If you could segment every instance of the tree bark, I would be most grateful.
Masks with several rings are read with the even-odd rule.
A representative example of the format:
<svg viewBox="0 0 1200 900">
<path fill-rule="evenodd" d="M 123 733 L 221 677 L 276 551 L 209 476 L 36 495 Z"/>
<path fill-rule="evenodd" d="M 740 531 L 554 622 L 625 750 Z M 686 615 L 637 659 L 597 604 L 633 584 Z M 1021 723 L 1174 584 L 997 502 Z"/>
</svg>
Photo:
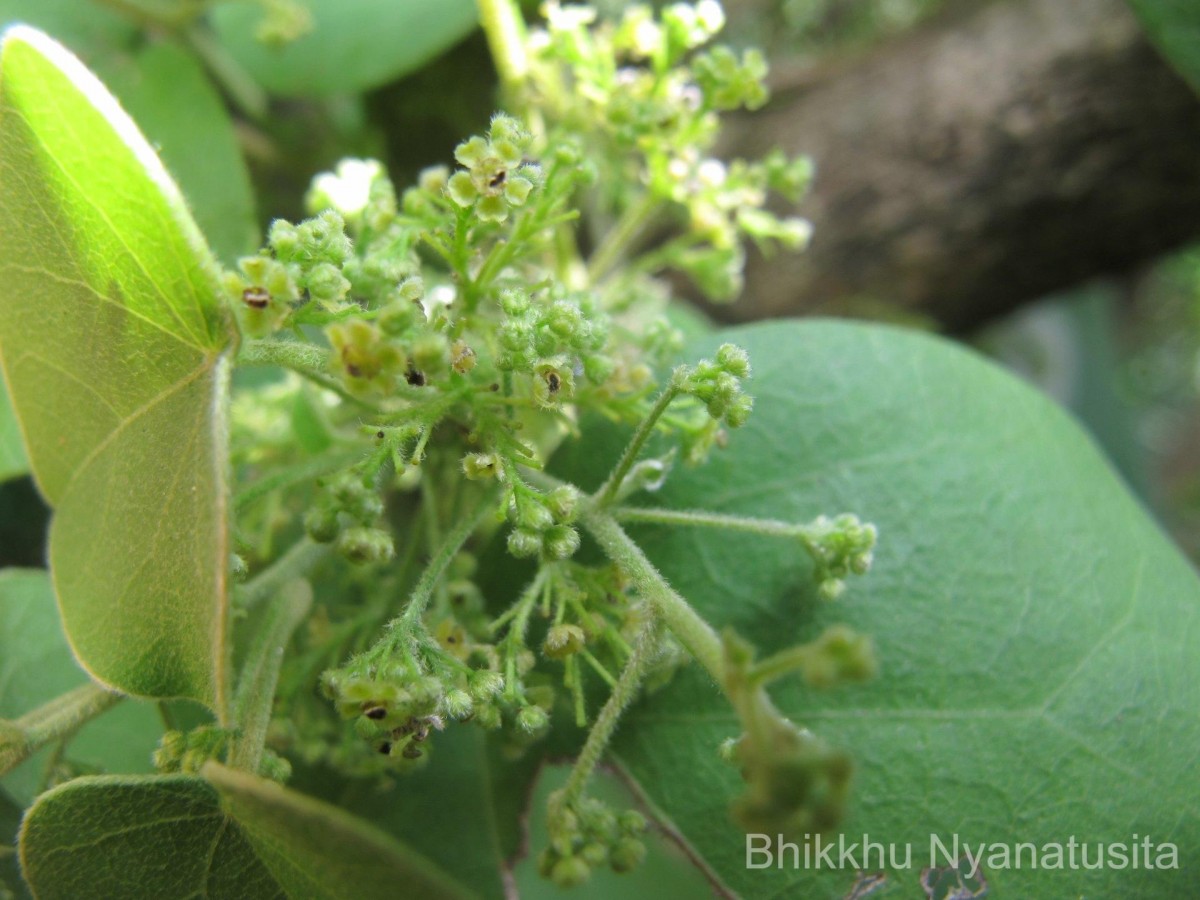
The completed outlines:
<svg viewBox="0 0 1200 900">
<path fill-rule="evenodd" d="M 737 124 L 729 155 L 757 156 L 776 145 L 813 156 L 817 173 L 812 192 L 800 209 L 815 225 L 815 238 L 806 254 L 751 259 L 743 301 L 715 311 L 722 318 L 746 319 L 802 313 L 852 313 L 865 302 L 931 317 L 952 333 L 966 331 L 1030 299 L 1103 275 L 1123 273 L 1200 234 L 1200 101 L 1147 43 L 1134 17 L 1120 0 L 1002 0 L 950 17 L 832 70 L 784 78 L 767 110 Z"/>
</svg>

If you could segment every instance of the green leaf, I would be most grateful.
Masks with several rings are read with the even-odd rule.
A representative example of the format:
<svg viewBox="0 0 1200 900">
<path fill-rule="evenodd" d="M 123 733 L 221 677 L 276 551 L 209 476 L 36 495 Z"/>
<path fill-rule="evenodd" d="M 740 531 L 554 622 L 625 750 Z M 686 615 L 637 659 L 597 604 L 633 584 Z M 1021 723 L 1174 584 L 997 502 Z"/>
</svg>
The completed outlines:
<svg viewBox="0 0 1200 900">
<path fill-rule="evenodd" d="M 325 95 L 363 91 L 415 70 L 469 34 L 477 22 L 474 0 L 444 0 L 435 4 L 422 0 L 311 0 L 305 4 L 312 11 L 313 32 L 279 49 L 265 46 L 254 38 L 262 9 L 248 4 L 222 4 L 213 12 L 213 24 L 228 52 L 262 85 L 272 92 L 289 95 Z"/>
<path fill-rule="evenodd" d="M 0 0 L 0 26 L 16 23 L 24 23 L 52 34 L 87 63 L 93 64 L 111 54 L 116 47 L 130 46 L 137 40 L 138 30 L 133 23 L 98 3 L 74 0 Z"/>
<path fill-rule="evenodd" d="M 203 897 L 241 899 L 309 897 L 323 900 L 393 898 L 401 894 L 433 898 L 465 896 L 444 875 L 373 828 L 332 807 L 249 774 L 210 762 L 204 769 L 208 780 L 187 776 L 97 777 L 75 779 L 41 796 L 26 815 L 20 835 L 22 872 L 38 898 L 120 897 L 129 898 Z"/>
<path fill-rule="evenodd" d="M 888 873 L 900 896 L 920 896 L 919 870 L 930 864 L 930 838 L 1002 845 L 1087 842 L 1122 843 L 1177 844 L 1180 870 L 1060 869 L 1006 868 L 983 860 L 995 896 L 1182 897 L 1194 892 L 1188 862 L 1200 849 L 1200 817 L 1191 791 L 1200 727 L 1200 663 L 1191 645 L 1200 623 L 1200 586 L 1194 571 L 1131 497 L 1080 428 L 1044 397 L 971 353 L 935 338 L 884 327 L 810 322 L 768 324 L 725 332 L 691 347 L 689 358 L 710 354 L 721 340 L 745 346 L 755 364 L 755 414 L 705 468 L 676 470 L 660 493 L 639 502 L 806 522 L 821 513 L 855 512 L 880 527 L 875 567 L 834 603 L 819 602 L 810 583 L 811 564 L 796 545 L 733 533 L 645 526 L 631 531 L 665 575 L 718 628 L 732 626 L 766 653 L 815 636 L 837 621 L 874 636 L 882 671 L 872 683 L 820 693 L 790 679 L 771 688 L 784 713 L 850 752 L 857 762 L 852 805 L 844 826 L 849 844 L 865 835 L 879 844 L 913 848 L 912 868 Z M 731 888 L 748 896 L 843 896 L 856 881 L 854 866 L 747 868 L 745 837 L 732 823 L 727 809 L 741 789 L 739 774 L 717 758 L 718 743 L 740 732 L 727 703 L 695 666 L 630 711 L 614 746 L 620 761 Z M 616 451 L 601 439 L 571 448 L 564 469 L 594 484 Z"/>
<path fill-rule="evenodd" d="M 6 31 L 0 56 L 0 222 L 0 279 L 6 294 L 0 309 L 0 354 L 37 483 L 55 509 L 48 554 L 65 628 L 78 659 L 95 679 L 129 694 L 193 697 L 223 714 L 226 703 L 225 664 L 227 535 L 224 443 L 227 360 L 223 350 L 230 342 L 215 263 L 174 185 L 142 136 L 97 80 L 61 47 L 32 28 Z"/>
<path fill-rule="evenodd" d="M 0 371 L 0 482 L 26 474 L 29 468 L 18 423 L 12 408 L 2 371 Z"/>
<path fill-rule="evenodd" d="M 240 255 L 253 252 L 260 242 L 250 178 L 226 106 L 194 55 L 174 43 L 149 43 L 133 53 L 107 55 L 94 69 L 150 140 L 187 199 L 199 227 L 221 259 L 231 263 Z"/>
<path fill-rule="evenodd" d="M 0 719 L 15 719 L 87 682 L 87 677 L 74 660 L 61 628 L 50 581 L 45 570 L 7 569 L 0 571 Z M 127 700 L 78 730 L 65 751 L 67 768 L 97 768 L 111 772 L 137 773 L 152 771 L 151 756 L 163 731 L 159 717 L 151 704 Z M 27 805 L 40 790 L 46 752 L 34 756 L 0 779 L 0 785 L 15 799 Z"/>
<path fill-rule="evenodd" d="M 392 900 L 400 894 L 425 898 L 453 898 L 470 896 L 434 866 L 373 827 L 335 807 L 241 771 L 208 762 L 203 775 L 216 787 L 225 809 L 235 819 L 267 867 L 289 896 L 353 900 Z M 424 814 L 431 824 L 439 817 L 436 808 L 425 807 Z"/>
<path fill-rule="evenodd" d="M 1153 42 L 1174 68 L 1182 74 L 1196 90 L 1200 91 L 1200 7 L 1192 0 L 1128 0 Z"/>
<path fill-rule="evenodd" d="M 27 813 L 21 828 L 20 847 L 22 872 L 39 900 L 76 900 L 81 897 L 162 898 L 202 897 L 247 900 L 288 897 L 257 856 L 242 831 L 221 811 L 215 790 L 201 779 L 185 776 L 100 777 L 78 778 L 42 795 Z"/>
</svg>

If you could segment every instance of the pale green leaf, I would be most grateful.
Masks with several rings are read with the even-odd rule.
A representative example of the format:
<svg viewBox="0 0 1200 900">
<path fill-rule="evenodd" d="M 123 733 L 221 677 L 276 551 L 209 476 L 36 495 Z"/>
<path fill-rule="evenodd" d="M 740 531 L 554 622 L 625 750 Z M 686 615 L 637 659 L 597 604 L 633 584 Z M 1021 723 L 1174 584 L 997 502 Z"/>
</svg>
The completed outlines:
<svg viewBox="0 0 1200 900">
<path fill-rule="evenodd" d="M 874 636 L 882 669 L 873 683 L 820 693 L 792 679 L 771 689 L 784 713 L 853 754 L 858 768 L 844 834 L 896 847 L 902 868 L 887 875 L 898 896 L 920 896 L 919 871 L 930 864 L 930 837 L 1005 846 L 1078 842 L 1113 844 L 1176 844 L 1180 868 L 1033 869 L 983 862 L 995 897 L 1180 897 L 1194 894 L 1190 861 L 1200 852 L 1200 814 L 1191 789 L 1200 737 L 1200 660 L 1192 647 L 1200 626 L 1200 584 L 1193 570 L 1133 499 L 1080 428 L 1044 397 L 970 353 L 928 336 L 882 327 L 810 322 L 768 324 L 726 332 L 692 346 L 689 358 L 711 354 L 720 340 L 745 345 L 755 364 L 755 413 L 705 468 L 676 470 L 660 493 L 639 502 L 804 522 L 822 513 L 855 512 L 880 527 L 876 566 L 834 603 L 818 602 L 809 580 L 812 565 L 796 544 L 716 531 L 644 526 L 630 530 L 673 584 L 718 628 L 732 626 L 767 652 L 810 638 L 839 621 Z M 857 878 L 853 865 L 746 867 L 746 838 L 731 822 L 728 805 L 741 789 L 739 774 L 716 755 L 720 742 L 739 733 L 739 724 L 709 678 L 694 667 L 632 709 L 617 735 L 615 752 L 646 792 L 733 890 L 748 897 L 848 895 Z M 622 442 L 595 437 L 568 450 L 563 469 L 595 485 Z M 870 871 L 892 865 L 860 857 Z"/>
<path fill-rule="evenodd" d="M 62 48 L 37 31 L 16 27 L 6 32 L 0 57 L 0 243 L 0 354 L 37 483 L 56 510 L 50 537 L 51 568 L 67 635 L 81 663 L 99 681 L 131 694 L 192 697 L 222 712 L 225 705 L 226 568 L 228 559 L 224 446 L 226 347 L 230 341 L 215 264 L 177 190 L 140 133 L 99 82 Z"/>
<path fill-rule="evenodd" d="M 208 762 L 202 771 L 220 794 L 223 807 L 231 815 L 274 877 L 290 897 L 309 897 L 333 900 L 393 900 L 400 894 L 432 900 L 470 896 L 436 867 L 373 827 L 338 808 L 241 771 Z M 433 822 L 438 817 L 436 808 L 426 808 L 425 813 Z"/>
<path fill-rule="evenodd" d="M 87 677 L 73 658 L 61 628 L 50 581 L 45 570 L 6 569 L 0 572 L 0 719 L 15 719 L 87 682 Z M 151 755 L 162 732 L 160 718 L 151 704 L 128 699 L 81 728 L 71 739 L 63 756 L 68 766 L 102 769 L 109 772 L 136 773 L 152 771 Z M 28 805 L 39 790 L 45 762 L 45 752 L 35 755 L 0 779 L 0 785 L 16 800 Z"/>
<path fill-rule="evenodd" d="M 18 424 L 8 394 L 7 387 L 0 371 L 0 482 L 27 473 L 29 469 Z"/>
<path fill-rule="evenodd" d="M 310 0 L 304 4 L 312 11 L 313 30 L 307 35 L 281 48 L 265 46 L 254 37 L 263 11 L 253 4 L 223 3 L 213 13 L 214 28 L 230 54 L 266 89 L 281 94 L 326 95 L 361 91 L 379 85 L 417 69 L 467 35 L 475 27 L 477 16 L 474 0 L 443 0 L 434 4 L 424 0 Z"/>
</svg>

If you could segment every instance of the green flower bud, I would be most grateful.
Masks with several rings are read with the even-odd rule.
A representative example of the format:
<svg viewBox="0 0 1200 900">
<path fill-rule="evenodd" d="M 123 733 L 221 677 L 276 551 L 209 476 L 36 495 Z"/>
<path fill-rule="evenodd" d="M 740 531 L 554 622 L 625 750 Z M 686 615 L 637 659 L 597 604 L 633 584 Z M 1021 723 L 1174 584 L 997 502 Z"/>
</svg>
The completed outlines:
<svg viewBox="0 0 1200 900">
<path fill-rule="evenodd" d="M 311 508 L 306 514 L 304 522 L 306 532 L 312 540 L 318 543 L 330 543 L 338 537 L 341 529 L 337 511 L 331 507 L 322 505 Z"/>
<path fill-rule="evenodd" d="M 547 505 L 557 523 L 567 524 L 574 519 L 581 496 L 580 491 L 572 485 L 564 485 L 551 491 L 547 498 Z"/>
<path fill-rule="evenodd" d="M 579 850 L 579 856 L 583 859 L 593 868 L 601 866 L 608 862 L 609 856 L 609 852 L 608 847 L 601 843 L 593 841 L 586 844 Z"/>
<path fill-rule="evenodd" d="M 477 701 L 483 701 L 499 695 L 504 690 L 504 678 L 497 673 L 485 670 L 473 672 L 468 680 L 470 694 Z"/>
<path fill-rule="evenodd" d="M 501 470 L 500 460 L 494 453 L 473 453 L 464 457 L 462 461 L 462 471 L 469 480 L 480 480 L 498 477 Z"/>
<path fill-rule="evenodd" d="M 546 656 L 553 659 L 562 659 L 577 653 L 584 648 L 586 641 L 586 635 L 581 627 L 571 624 L 559 624 L 550 628 L 544 641 L 542 649 Z"/>
<path fill-rule="evenodd" d="M 644 842 L 635 838 L 625 837 L 618 840 L 610 853 L 609 863 L 614 872 L 625 873 L 631 871 L 641 864 L 646 855 L 646 848 Z"/>
<path fill-rule="evenodd" d="M 389 533 L 375 528 L 359 527 L 345 529 L 337 538 L 336 547 L 339 553 L 351 562 L 358 564 L 376 563 L 390 560 L 394 555 L 394 546 L 392 537 Z"/>
<path fill-rule="evenodd" d="M 544 537 L 544 549 L 547 556 L 552 559 L 560 560 L 570 558 L 578 551 L 580 544 L 580 538 L 578 533 L 573 527 L 566 525 L 556 525 L 546 530 Z"/>
<path fill-rule="evenodd" d="M 544 732 L 549 726 L 549 716 L 540 706 L 528 705 L 521 708 L 517 715 L 516 720 L 517 725 L 521 730 L 530 735 L 538 735 Z"/>
<path fill-rule="evenodd" d="M 578 886 L 587 881 L 591 873 L 591 868 L 586 861 L 577 856 L 561 858 L 553 866 L 550 877 L 554 884 L 561 888 L 569 888 Z"/>
<path fill-rule="evenodd" d="M 540 555 L 542 548 L 542 536 L 540 532 L 524 527 L 518 527 L 511 531 L 507 540 L 507 546 L 509 553 L 518 558 L 530 558 Z"/>
<path fill-rule="evenodd" d="M 460 689 L 456 689 L 447 693 L 443 699 L 442 706 L 446 714 L 452 718 L 461 720 L 470 716 L 474 709 L 474 701 L 469 693 Z"/>
<path fill-rule="evenodd" d="M 740 378 L 748 377 L 751 371 L 748 353 L 742 348 L 729 342 L 719 347 L 716 356 L 717 363 L 726 372 L 733 376 Z"/>
</svg>

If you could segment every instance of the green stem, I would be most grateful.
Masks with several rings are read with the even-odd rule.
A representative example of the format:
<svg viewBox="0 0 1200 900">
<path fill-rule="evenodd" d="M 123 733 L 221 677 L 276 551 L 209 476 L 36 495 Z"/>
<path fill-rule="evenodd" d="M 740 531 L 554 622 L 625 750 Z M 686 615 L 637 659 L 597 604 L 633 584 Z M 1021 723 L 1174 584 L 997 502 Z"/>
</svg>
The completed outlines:
<svg viewBox="0 0 1200 900">
<path fill-rule="evenodd" d="M 654 429 L 658 421 L 680 392 L 673 378 L 660 394 L 651 410 L 642 421 L 604 485 L 596 492 L 595 503 L 598 508 L 602 509 L 611 505 L 617 498 L 622 484 Z"/>
<path fill-rule="evenodd" d="M 715 631 L 665 579 L 647 558 L 639 546 L 629 537 L 612 516 L 593 508 L 584 512 L 582 522 L 605 552 L 631 580 L 641 594 L 653 607 L 667 627 L 691 654 L 719 684 L 724 684 L 724 654 L 721 641 Z"/>
<path fill-rule="evenodd" d="M 786 649 L 753 664 L 746 673 L 746 683 L 751 688 L 760 688 L 768 683 L 798 670 L 803 670 L 813 659 L 818 652 L 811 644 L 801 644 Z"/>
<path fill-rule="evenodd" d="M 348 402 L 374 410 L 373 405 L 351 394 L 337 381 L 328 374 L 328 352 L 321 348 L 297 341 L 261 340 L 244 342 L 240 347 L 236 362 L 240 366 L 251 366 L 274 365 L 292 370 L 323 388 L 332 391 Z"/>
<path fill-rule="evenodd" d="M 306 616 L 312 604 L 312 588 L 306 580 L 296 579 L 284 585 L 276 601 L 267 611 L 242 668 L 235 704 L 235 719 L 239 733 L 231 754 L 230 764 L 257 773 L 263 751 L 274 702 L 276 688 L 284 653 L 295 629 Z"/>
<path fill-rule="evenodd" d="M 646 661 L 652 652 L 657 638 L 658 622 L 653 620 L 645 625 L 635 645 L 633 652 L 591 728 L 586 741 L 562 790 L 559 809 L 566 809 L 574 805 L 581 797 L 588 782 L 610 741 L 622 713 L 636 695 L 641 682 Z"/>
<path fill-rule="evenodd" d="M 225 49 L 206 28 L 198 24 L 192 24 L 182 32 L 188 45 L 202 61 L 236 106 L 247 116 L 256 121 L 265 120 L 268 110 L 268 98 L 266 92 L 241 65 Z"/>
<path fill-rule="evenodd" d="M 667 525 L 674 527 L 685 526 L 708 527 L 774 537 L 804 538 L 807 534 L 806 526 L 779 520 L 753 518 L 713 513 L 705 511 L 672 510 L 658 508 L 620 507 L 611 510 L 611 515 L 620 521 Z"/>
<path fill-rule="evenodd" d="M 390 631 L 399 638 L 418 622 L 429 602 L 439 580 L 452 560 L 469 538 L 495 508 L 495 504 L 499 497 L 500 486 L 493 486 L 481 500 L 473 514 L 462 518 L 448 534 L 420 577 L 404 612 L 388 626 Z"/>
<path fill-rule="evenodd" d="M 481 24 L 486 36 L 503 88 L 511 94 L 519 90 L 527 77 L 529 65 L 525 47 L 526 29 L 519 8 L 514 0 L 477 0 Z"/>
<path fill-rule="evenodd" d="M 645 229 L 654 219 L 661 206 L 661 201 L 652 194 L 646 193 L 634 204 L 626 208 L 613 227 L 607 233 L 589 259 L 587 265 L 587 275 L 590 284 L 596 284 L 618 265 L 629 252 Z"/>
<path fill-rule="evenodd" d="M 56 698 L 14 721 L 0 721 L 0 776 L 10 770 L 48 742 L 68 737 L 83 725 L 123 699 L 123 695 L 109 691 L 90 682 Z"/>
<path fill-rule="evenodd" d="M 305 576 L 330 553 L 330 545 L 317 543 L 306 537 L 298 541 L 281 557 L 236 591 L 237 606 L 247 610 L 253 609 L 265 600 L 278 594 L 287 583 Z"/>
<path fill-rule="evenodd" d="M 317 479 L 341 470 L 359 460 L 362 455 L 361 451 L 342 451 L 332 454 L 328 454 L 288 467 L 263 477 L 249 485 L 237 494 L 235 500 L 235 510 L 241 512 L 258 500 L 274 491 Z"/>
</svg>

